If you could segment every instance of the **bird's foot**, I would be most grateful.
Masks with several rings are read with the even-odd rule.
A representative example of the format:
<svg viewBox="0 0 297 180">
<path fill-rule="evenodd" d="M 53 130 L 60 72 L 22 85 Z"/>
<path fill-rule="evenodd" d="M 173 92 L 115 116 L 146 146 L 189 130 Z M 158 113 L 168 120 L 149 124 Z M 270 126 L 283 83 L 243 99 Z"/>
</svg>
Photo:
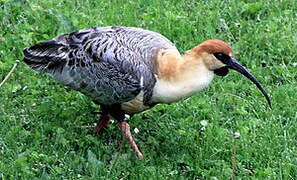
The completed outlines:
<svg viewBox="0 0 297 180">
<path fill-rule="evenodd" d="M 122 121 L 119 126 L 122 131 L 128 140 L 131 146 L 131 147 L 134 151 L 139 160 L 142 160 L 143 159 L 143 155 L 139 149 L 132 136 L 130 131 L 130 127 L 128 123 L 126 121 Z"/>
<path fill-rule="evenodd" d="M 95 129 L 95 133 L 97 134 L 101 134 L 104 129 L 108 127 L 110 118 L 111 118 L 111 115 L 107 114 L 102 114 L 102 115 L 98 121 L 97 119 L 97 123 Z"/>
</svg>

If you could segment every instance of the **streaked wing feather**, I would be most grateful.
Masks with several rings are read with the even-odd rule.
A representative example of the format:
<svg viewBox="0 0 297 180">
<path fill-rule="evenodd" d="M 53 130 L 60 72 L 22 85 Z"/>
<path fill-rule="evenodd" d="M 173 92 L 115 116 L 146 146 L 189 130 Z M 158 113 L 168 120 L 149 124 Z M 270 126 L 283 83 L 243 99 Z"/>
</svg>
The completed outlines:
<svg viewBox="0 0 297 180">
<path fill-rule="evenodd" d="M 153 59 L 158 49 L 165 48 L 163 49 L 175 48 L 172 43 L 160 34 L 136 28 L 122 27 L 100 27 L 81 30 L 73 33 L 61 35 L 51 40 L 40 43 L 24 50 L 24 60 L 29 66 L 35 70 L 49 73 L 58 81 L 63 84 L 67 85 L 74 89 L 82 92 L 97 101 L 106 104 L 114 104 L 128 101 L 132 99 L 143 90 L 145 94 L 145 101 L 149 101 L 155 81 L 154 72 L 155 71 Z M 143 84 L 140 83 L 143 78 Z"/>
</svg>

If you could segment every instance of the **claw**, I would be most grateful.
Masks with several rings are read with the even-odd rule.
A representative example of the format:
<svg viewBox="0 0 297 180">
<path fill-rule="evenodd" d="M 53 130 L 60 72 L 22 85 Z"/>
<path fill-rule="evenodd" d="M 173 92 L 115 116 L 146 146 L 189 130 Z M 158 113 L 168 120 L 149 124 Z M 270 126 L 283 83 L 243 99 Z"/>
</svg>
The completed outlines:
<svg viewBox="0 0 297 180">
<path fill-rule="evenodd" d="M 122 121 L 119 126 L 122 131 L 127 138 L 131 146 L 131 147 L 134 151 L 139 160 L 142 160 L 143 159 L 143 155 L 139 149 L 132 136 L 130 131 L 130 127 L 128 123 L 124 121 Z"/>
<path fill-rule="evenodd" d="M 96 115 L 98 114 L 102 114 L 104 113 L 100 110 L 95 110 L 90 113 Z"/>
</svg>

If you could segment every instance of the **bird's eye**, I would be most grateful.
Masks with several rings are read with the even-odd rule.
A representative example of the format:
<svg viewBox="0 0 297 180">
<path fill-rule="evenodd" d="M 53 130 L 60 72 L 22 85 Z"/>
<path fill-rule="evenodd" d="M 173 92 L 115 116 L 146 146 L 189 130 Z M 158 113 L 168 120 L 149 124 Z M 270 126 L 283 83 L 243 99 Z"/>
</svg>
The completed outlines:
<svg viewBox="0 0 297 180">
<path fill-rule="evenodd" d="M 229 56 L 223 53 L 219 52 L 218 53 L 214 53 L 214 56 L 223 63 L 225 64 L 230 58 Z"/>
</svg>

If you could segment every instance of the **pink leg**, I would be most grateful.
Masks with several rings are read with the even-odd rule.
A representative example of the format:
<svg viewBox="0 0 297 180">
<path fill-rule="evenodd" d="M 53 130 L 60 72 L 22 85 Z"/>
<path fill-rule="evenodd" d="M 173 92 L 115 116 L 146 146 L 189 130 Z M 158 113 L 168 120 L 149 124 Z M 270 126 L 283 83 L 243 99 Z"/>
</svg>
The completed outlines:
<svg viewBox="0 0 297 180">
<path fill-rule="evenodd" d="M 130 131 L 130 127 L 128 123 L 124 121 L 120 122 L 120 125 L 119 125 L 124 134 L 127 138 L 132 148 L 136 154 L 139 160 L 142 160 L 143 158 L 143 156 L 135 142 L 132 136 Z"/>
<path fill-rule="evenodd" d="M 98 135 L 99 134 L 101 133 L 103 129 L 107 128 L 108 124 L 109 126 L 109 121 L 111 117 L 111 115 L 107 114 L 102 114 L 99 120 L 98 119 L 96 124 L 95 131 Z"/>
</svg>

